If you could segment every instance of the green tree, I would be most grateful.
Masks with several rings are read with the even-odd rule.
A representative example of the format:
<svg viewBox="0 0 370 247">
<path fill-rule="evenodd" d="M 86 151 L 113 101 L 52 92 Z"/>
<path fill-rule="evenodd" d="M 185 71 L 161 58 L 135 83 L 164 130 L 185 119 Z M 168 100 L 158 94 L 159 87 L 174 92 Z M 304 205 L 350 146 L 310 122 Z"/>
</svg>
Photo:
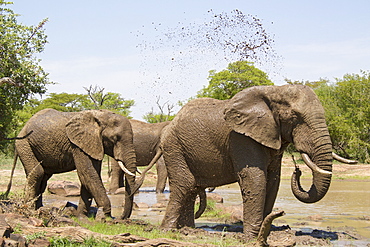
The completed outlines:
<svg viewBox="0 0 370 247">
<path fill-rule="evenodd" d="M 363 162 L 370 163 L 370 72 L 361 71 L 361 74 L 347 74 L 340 78 L 336 78 L 334 83 L 323 83 L 314 89 L 325 109 L 326 118 L 329 130 L 335 151 L 346 157 L 355 158 Z"/>
<path fill-rule="evenodd" d="M 67 112 L 71 112 L 80 111 L 84 110 L 84 105 L 87 100 L 88 100 L 88 96 L 87 95 L 79 94 L 70 94 L 66 93 L 62 92 L 64 93 L 50 93 L 48 97 L 41 101 L 40 100 L 40 104 L 36 107 L 34 107 L 34 113 L 46 108 L 52 108 L 59 111 Z"/>
<path fill-rule="evenodd" d="M 320 80 L 316 81 L 293 81 L 289 79 L 286 78 L 285 80 L 287 84 L 293 85 L 297 84 L 304 85 L 308 86 L 314 89 L 320 87 L 321 85 L 325 85 L 329 83 L 329 80 L 320 78 Z"/>
<path fill-rule="evenodd" d="M 227 69 L 216 73 L 215 69 L 209 72 L 209 85 L 201 90 L 197 93 L 196 97 L 208 97 L 223 100 L 232 98 L 235 94 L 244 89 L 249 87 L 263 85 L 273 85 L 267 74 L 254 66 L 252 62 L 244 61 L 236 61 L 228 65 Z"/>
<path fill-rule="evenodd" d="M 143 118 L 146 122 L 151 123 L 156 123 L 174 120 L 175 114 L 172 113 L 174 106 L 173 104 L 170 104 L 167 102 L 160 104 L 160 98 L 158 95 L 156 103 L 159 110 L 159 112 L 154 112 L 153 108 L 150 112 L 149 112 L 144 115 Z"/>
<path fill-rule="evenodd" d="M 361 71 L 361 74 L 347 74 L 341 79 L 336 79 L 335 96 L 337 107 L 341 110 L 340 114 L 334 115 L 333 119 L 338 123 L 336 132 L 333 131 L 333 137 L 335 146 L 342 151 L 342 153 L 346 152 L 352 156 L 357 158 L 364 162 L 370 163 L 370 72 Z M 338 128 L 339 125 L 341 129 Z"/>
<path fill-rule="evenodd" d="M 44 31 L 44 26 L 47 20 L 43 20 L 36 26 L 26 26 L 18 23 L 17 20 L 18 15 L 13 12 L 8 6 L 13 3 L 0 0 L 0 78 L 7 77 L 11 78 L 19 85 L 23 87 L 18 87 L 8 84 L 4 84 L 0 86 L 0 133 L 7 135 L 11 132 L 14 119 L 14 115 L 17 110 L 21 109 L 23 105 L 29 98 L 32 94 L 44 94 L 46 91 L 46 85 L 50 83 L 47 77 L 47 74 L 39 64 L 40 60 L 35 57 L 35 54 L 42 52 L 47 41 Z M 5 142 L 0 143 L 1 149 L 3 149 Z"/>
<path fill-rule="evenodd" d="M 64 112 L 73 112 L 92 109 L 107 109 L 118 113 L 125 116 L 129 116 L 129 108 L 133 105 L 134 101 L 132 100 L 125 100 L 117 93 L 104 93 L 104 89 L 102 90 L 96 86 L 95 88 L 98 88 L 99 94 L 93 92 L 91 91 L 87 94 L 79 94 L 57 93 L 50 93 L 47 98 L 41 100 L 35 99 L 31 99 L 24 105 L 23 109 L 17 111 L 15 124 L 16 126 L 13 135 L 17 134 L 28 120 L 37 112 L 44 109 L 49 108 Z M 104 99 L 97 105 L 96 98 Z"/>
</svg>

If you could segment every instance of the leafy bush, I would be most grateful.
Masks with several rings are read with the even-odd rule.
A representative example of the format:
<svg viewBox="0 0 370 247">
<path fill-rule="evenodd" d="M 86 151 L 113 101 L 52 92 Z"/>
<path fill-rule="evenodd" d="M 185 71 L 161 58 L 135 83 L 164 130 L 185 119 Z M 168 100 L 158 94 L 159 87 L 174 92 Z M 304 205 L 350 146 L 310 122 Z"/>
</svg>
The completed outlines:
<svg viewBox="0 0 370 247">
<path fill-rule="evenodd" d="M 357 159 L 362 162 L 370 163 L 370 72 L 361 71 L 361 74 L 347 74 L 341 79 L 337 78 L 335 83 L 331 84 L 327 83 L 320 84 L 315 90 L 325 109 L 326 118 L 334 149 L 338 153 L 343 156 Z"/>
</svg>

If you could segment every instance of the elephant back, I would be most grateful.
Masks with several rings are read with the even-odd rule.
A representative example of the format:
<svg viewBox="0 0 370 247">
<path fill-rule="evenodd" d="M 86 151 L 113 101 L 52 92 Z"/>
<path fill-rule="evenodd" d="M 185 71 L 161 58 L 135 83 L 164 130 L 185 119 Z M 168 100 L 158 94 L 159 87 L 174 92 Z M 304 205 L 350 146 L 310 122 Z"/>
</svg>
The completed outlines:
<svg viewBox="0 0 370 247">
<path fill-rule="evenodd" d="M 22 130 L 19 135 L 24 135 L 22 134 L 32 132 L 29 137 L 22 140 L 17 140 L 15 144 L 17 152 L 21 159 L 25 159 L 31 151 L 39 162 L 42 161 L 46 171 L 49 164 L 52 166 L 55 163 L 62 163 L 69 164 L 71 159 L 70 156 L 70 144 L 65 131 L 65 126 L 68 120 L 68 115 L 64 114 L 53 109 L 45 109 L 33 115 Z"/>
</svg>

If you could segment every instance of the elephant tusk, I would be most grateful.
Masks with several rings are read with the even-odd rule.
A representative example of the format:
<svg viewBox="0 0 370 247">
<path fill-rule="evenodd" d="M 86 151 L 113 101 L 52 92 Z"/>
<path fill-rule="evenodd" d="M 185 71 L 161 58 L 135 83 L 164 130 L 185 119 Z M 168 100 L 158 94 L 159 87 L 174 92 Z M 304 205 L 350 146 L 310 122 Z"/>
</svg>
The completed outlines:
<svg viewBox="0 0 370 247">
<path fill-rule="evenodd" d="M 137 167 L 137 171 L 140 176 L 142 173 Z"/>
<path fill-rule="evenodd" d="M 324 170 L 319 167 L 313 162 L 312 161 L 306 153 L 301 153 L 302 158 L 307 166 L 314 172 L 320 173 L 322 174 L 331 175 L 332 173 L 332 172 Z"/>
<path fill-rule="evenodd" d="M 358 162 L 359 161 L 353 160 L 352 160 L 344 158 L 333 152 L 332 151 L 333 158 L 338 161 L 346 164 L 357 164 Z"/>
<path fill-rule="evenodd" d="M 136 175 L 134 174 L 127 169 L 121 161 L 118 161 L 118 163 L 120 167 L 123 171 L 129 175 L 134 176 Z"/>
</svg>

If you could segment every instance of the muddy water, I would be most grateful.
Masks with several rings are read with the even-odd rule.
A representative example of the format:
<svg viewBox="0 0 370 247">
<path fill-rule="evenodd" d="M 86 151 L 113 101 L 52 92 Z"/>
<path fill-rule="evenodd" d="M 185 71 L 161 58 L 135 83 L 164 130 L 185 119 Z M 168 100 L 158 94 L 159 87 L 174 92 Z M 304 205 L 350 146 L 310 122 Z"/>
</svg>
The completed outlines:
<svg viewBox="0 0 370 247">
<path fill-rule="evenodd" d="M 326 196 L 319 202 L 312 204 L 303 203 L 297 200 L 292 193 L 290 187 L 290 180 L 282 180 L 278 196 L 275 205 L 275 209 L 284 210 L 286 215 L 281 218 L 279 222 L 275 223 L 277 225 L 284 225 L 288 224 L 294 229 L 298 229 L 304 231 L 312 231 L 312 229 L 339 231 L 348 227 L 352 227 L 361 235 L 370 239 L 370 222 L 368 217 L 366 221 L 365 216 L 370 217 L 370 181 L 350 181 L 334 180 Z M 242 201 L 238 185 L 233 183 L 232 185 L 223 186 L 216 189 L 215 192 L 221 195 L 224 199 L 224 206 L 235 205 L 240 205 Z M 151 206 L 156 203 L 168 199 L 169 193 L 162 195 L 156 195 L 154 189 L 143 188 L 148 192 L 142 192 L 137 195 L 135 199 L 136 202 L 144 202 Z M 164 212 L 151 209 L 144 209 L 136 211 L 134 217 L 145 218 L 156 223 L 161 222 Z M 310 184 L 311 180 L 306 180 L 301 182 L 306 190 Z M 204 220 L 198 218 L 197 225 L 201 225 Z"/>
<path fill-rule="evenodd" d="M 290 180 L 282 180 L 278 196 L 275 205 L 275 209 L 284 210 L 286 214 L 280 221 L 277 225 L 283 225 L 288 224 L 293 228 L 308 231 L 313 228 L 323 230 L 327 230 L 332 229 L 337 230 L 346 227 L 352 227 L 356 229 L 359 234 L 370 239 L 370 221 L 364 219 L 365 216 L 370 217 L 370 181 L 346 181 L 336 180 L 332 182 L 328 193 L 322 200 L 316 203 L 310 204 L 303 203 L 297 200 L 293 195 L 290 188 Z M 225 205 L 241 204 L 241 196 L 237 185 L 233 184 L 222 188 L 217 188 L 216 192 L 223 196 Z M 310 184 L 309 180 L 302 182 L 306 191 Z"/>
<path fill-rule="evenodd" d="M 299 202 L 292 194 L 290 190 L 290 180 L 284 180 L 281 186 L 275 207 L 285 210 L 286 216 L 282 218 L 293 228 L 314 228 L 324 230 L 333 230 L 337 231 L 346 227 L 354 227 L 360 235 L 370 239 L 370 222 L 368 217 L 370 217 L 370 181 L 348 181 L 334 180 L 331 184 L 329 191 L 325 197 L 319 202 L 312 204 L 307 204 Z M 317 220 L 309 220 L 309 216 Z M 311 181 L 305 181 L 308 185 Z M 367 220 L 364 219 L 367 215 Z"/>
<path fill-rule="evenodd" d="M 277 209 L 285 211 L 286 215 L 280 218 L 278 222 L 274 222 L 275 225 L 290 225 L 291 228 L 308 232 L 314 229 L 329 231 L 340 231 L 349 227 L 354 229 L 362 236 L 370 239 L 370 181 L 346 181 L 336 180 L 332 182 L 329 192 L 321 201 L 313 204 L 307 204 L 299 202 L 292 194 L 289 180 L 282 180 L 275 207 Z M 135 202 L 139 203 L 143 202 L 149 205 L 149 208 L 141 208 L 133 211 L 132 218 L 141 219 L 157 224 L 161 223 L 164 213 L 164 208 L 155 209 L 151 207 L 157 203 L 167 203 L 169 196 L 169 192 L 158 195 L 155 193 L 154 188 L 142 188 L 139 194 L 135 195 Z M 237 183 L 216 188 L 215 192 L 221 195 L 224 199 L 224 206 L 235 205 L 240 205 L 242 201 Z M 123 195 L 110 195 L 113 209 L 112 216 L 119 216 L 122 212 Z M 195 221 L 197 225 L 202 225 L 210 222 L 206 222 L 201 218 Z M 310 181 L 303 181 L 303 186 L 306 190 Z M 76 203 L 78 202 L 77 198 L 68 198 L 69 201 Z M 47 196 L 45 204 L 53 202 Z"/>
</svg>

